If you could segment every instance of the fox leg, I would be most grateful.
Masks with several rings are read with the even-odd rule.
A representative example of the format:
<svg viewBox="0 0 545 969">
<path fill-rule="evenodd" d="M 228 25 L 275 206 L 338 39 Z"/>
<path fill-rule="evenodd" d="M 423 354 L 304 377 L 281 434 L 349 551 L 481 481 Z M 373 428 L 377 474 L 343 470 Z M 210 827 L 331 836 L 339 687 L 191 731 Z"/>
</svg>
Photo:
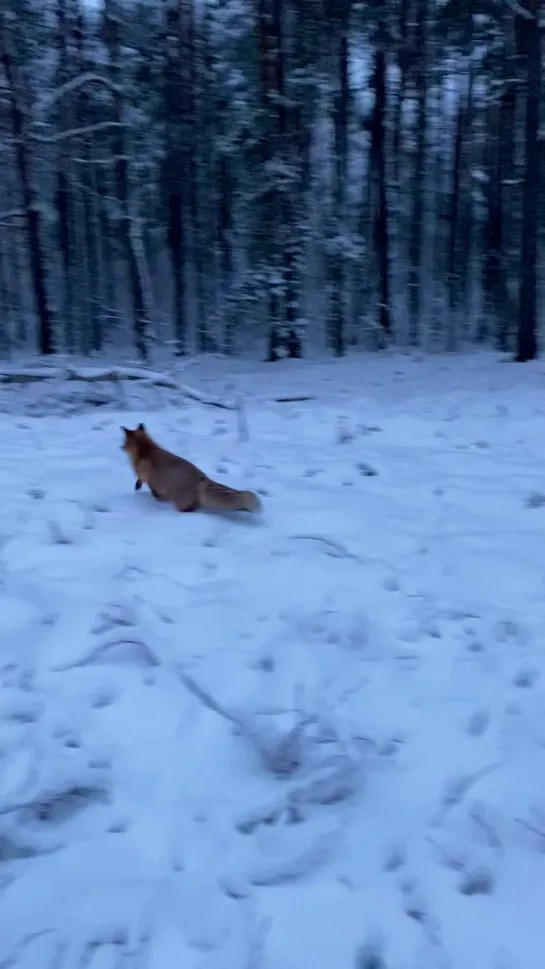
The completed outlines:
<svg viewBox="0 0 545 969">
<path fill-rule="evenodd" d="M 154 498 L 159 501 L 163 500 L 157 491 L 150 486 L 150 490 Z M 135 485 L 135 492 L 141 489 L 143 485 L 142 479 L 137 478 Z"/>
<path fill-rule="evenodd" d="M 180 502 L 176 504 L 176 507 L 179 512 L 193 512 L 197 510 L 199 506 L 197 500 L 193 500 L 192 502 Z"/>
</svg>

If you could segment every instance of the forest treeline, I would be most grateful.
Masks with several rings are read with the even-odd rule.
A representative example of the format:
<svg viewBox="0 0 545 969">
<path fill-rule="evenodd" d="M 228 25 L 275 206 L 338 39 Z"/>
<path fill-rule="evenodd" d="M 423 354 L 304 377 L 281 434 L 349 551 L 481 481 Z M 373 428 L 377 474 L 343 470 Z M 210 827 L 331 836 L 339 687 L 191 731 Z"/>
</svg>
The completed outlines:
<svg viewBox="0 0 545 969">
<path fill-rule="evenodd" d="M 145 361 L 154 346 L 171 347 L 174 353 L 263 351 L 267 359 L 303 355 L 307 346 L 326 346 L 338 356 L 354 346 L 375 350 L 392 345 L 450 352 L 470 342 L 494 346 L 525 361 L 537 355 L 540 259 L 545 231 L 545 193 L 538 188 L 544 161 L 540 0 L 97 0 L 3 0 L 0 12 L 0 353 L 5 356 L 21 349 L 86 354 L 129 345 Z"/>
</svg>

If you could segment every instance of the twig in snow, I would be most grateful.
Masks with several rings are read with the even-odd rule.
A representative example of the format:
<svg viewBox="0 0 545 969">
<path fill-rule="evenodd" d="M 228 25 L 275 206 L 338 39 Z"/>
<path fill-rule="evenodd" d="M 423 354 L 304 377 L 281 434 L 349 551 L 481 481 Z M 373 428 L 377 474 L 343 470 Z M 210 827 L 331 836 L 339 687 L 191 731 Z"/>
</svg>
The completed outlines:
<svg viewBox="0 0 545 969">
<path fill-rule="evenodd" d="M 466 774 L 456 778 L 448 784 L 442 799 L 442 802 L 432 823 L 433 827 L 439 827 L 445 819 L 451 808 L 459 804 L 467 795 L 470 789 L 477 783 L 486 776 L 499 768 L 502 763 L 496 762 L 470 774 Z"/>
<path fill-rule="evenodd" d="M 182 683 L 204 706 L 236 725 L 257 752 L 266 770 L 277 775 L 292 774 L 302 763 L 302 747 L 304 739 L 304 730 L 308 721 L 303 719 L 284 735 L 276 731 L 260 731 L 244 716 L 223 706 L 186 673 L 178 667 L 177 672 Z"/>
<path fill-rule="evenodd" d="M 426 938 L 431 945 L 437 948 L 441 948 L 441 933 L 440 924 L 437 918 L 433 916 L 421 905 L 415 901 L 409 901 L 405 909 L 405 914 L 421 926 Z"/>
<path fill-rule="evenodd" d="M 519 824 L 538 837 L 543 840 L 545 846 L 545 829 L 541 829 L 533 825 L 525 819 L 516 817 L 514 820 Z"/>
<path fill-rule="evenodd" d="M 60 525 L 56 520 L 50 520 L 48 524 L 52 543 L 59 545 L 69 545 L 73 544 L 73 539 L 67 535 Z"/>
<path fill-rule="evenodd" d="M 323 547 L 326 555 L 337 558 L 344 558 L 356 561 L 360 561 L 359 557 L 348 549 L 343 544 L 319 535 L 306 535 L 293 535 L 288 537 L 292 540 L 311 541 L 319 542 Z"/>
<path fill-rule="evenodd" d="M 277 855 L 258 859 L 249 875 L 250 883 L 257 886 L 271 886 L 285 884 L 300 880 L 324 865 L 330 860 L 345 830 L 345 824 L 341 822 L 334 827 L 324 831 L 314 838 L 311 843 L 303 843 L 296 854 L 283 858 Z"/>
<path fill-rule="evenodd" d="M 258 925 L 248 953 L 245 969 L 258 969 L 262 966 L 264 949 L 266 940 L 272 925 L 272 919 L 268 917 L 261 920 Z"/>
<path fill-rule="evenodd" d="M 483 833 L 489 846 L 495 849 L 499 854 L 503 854 L 503 845 L 492 825 L 486 816 L 484 806 L 476 803 L 472 808 L 469 813 L 470 818 Z"/>
<path fill-rule="evenodd" d="M 237 417 L 238 437 L 239 443 L 245 443 L 249 441 L 249 432 L 245 402 L 243 397 L 240 393 L 237 398 Z"/>
<path fill-rule="evenodd" d="M 188 691 L 194 695 L 203 705 L 220 716 L 240 727 L 244 726 L 241 718 L 236 714 L 224 707 L 207 692 L 191 677 L 180 668 L 177 669 L 179 678 Z"/>
<path fill-rule="evenodd" d="M 248 811 L 235 820 L 235 826 L 241 833 L 249 834 L 262 825 L 269 825 L 278 821 L 282 817 L 301 819 L 305 808 L 311 805 L 333 805 L 346 800 L 355 793 L 361 776 L 361 761 L 342 755 L 333 755 L 301 781 L 287 781 L 288 787 L 280 796 L 268 800 Z"/>
<path fill-rule="evenodd" d="M 60 666 L 52 668 L 52 672 L 63 672 L 100 662 L 101 657 L 104 661 L 104 654 L 111 650 L 124 646 L 135 647 L 138 651 L 137 658 L 146 666 L 160 666 L 159 661 L 151 649 L 142 640 L 134 638 L 135 639 L 120 639 L 111 641 L 91 650 L 88 654 L 72 663 L 64 664 Z"/>
<path fill-rule="evenodd" d="M 38 806 L 38 802 L 34 800 L 23 802 L 10 805 L 0 808 L 0 817 L 13 813 L 25 810 L 30 810 L 34 809 Z M 3 964 L 0 962 L 0 969 Z"/>
<path fill-rule="evenodd" d="M 383 954 L 385 946 L 381 934 L 375 933 L 371 938 L 356 951 L 354 963 L 354 969 L 386 969 L 386 962 Z"/>
<path fill-rule="evenodd" d="M 71 787 L 55 792 L 46 792 L 35 798 L 27 801 L 9 805 L 0 809 L 0 816 L 4 816 L 22 811 L 32 811 L 41 816 L 41 820 L 45 820 L 43 813 L 56 805 L 71 803 L 85 804 L 102 799 L 106 793 L 105 788 L 97 786 L 85 786 Z"/>
<path fill-rule="evenodd" d="M 10 969 L 18 963 L 20 957 L 28 946 L 38 939 L 44 936 L 53 934 L 55 929 L 44 929 L 30 933 L 22 938 L 14 947 L 9 955 L 0 962 L 0 969 Z"/>
</svg>

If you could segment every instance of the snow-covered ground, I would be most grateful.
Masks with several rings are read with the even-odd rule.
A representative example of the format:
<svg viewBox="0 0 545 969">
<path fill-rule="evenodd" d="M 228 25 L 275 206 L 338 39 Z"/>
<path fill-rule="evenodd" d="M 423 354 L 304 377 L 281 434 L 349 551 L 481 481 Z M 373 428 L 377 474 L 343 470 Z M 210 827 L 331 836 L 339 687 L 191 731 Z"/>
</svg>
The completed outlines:
<svg viewBox="0 0 545 969">
<path fill-rule="evenodd" d="M 1 388 L 0 477 L 0 964 L 3 969 L 107 969 L 122 965 L 148 969 L 542 969 L 545 880 L 545 369 L 541 364 L 519 366 L 483 356 L 415 360 L 404 356 L 371 356 L 339 362 L 262 365 L 212 362 L 193 367 L 192 385 L 246 400 L 248 440 L 235 414 L 151 388 L 125 396 L 122 410 L 70 404 L 75 386 Z M 134 487 L 119 428 L 143 420 L 156 438 L 221 480 L 262 492 L 263 516 L 181 515 Z M 276 403 L 274 397 L 314 395 L 314 400 Z M 49 413 L 52 398 L 61 401 L 69 416 Z"/>
</svg>

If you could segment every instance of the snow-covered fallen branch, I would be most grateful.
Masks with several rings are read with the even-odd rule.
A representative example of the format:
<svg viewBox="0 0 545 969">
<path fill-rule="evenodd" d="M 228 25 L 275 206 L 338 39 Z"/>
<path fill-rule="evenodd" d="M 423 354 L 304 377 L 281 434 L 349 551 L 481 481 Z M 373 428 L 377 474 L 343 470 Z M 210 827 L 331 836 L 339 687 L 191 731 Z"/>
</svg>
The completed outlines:
<svg viewBox="0 0 545 969">
<path fill-rule="evenodd" d="M 208 395 L 201 391 L 185 384 L 181 384 L 178 389 L 187 398 L 208 406 L 212 406 L 220 409 L 231 410 L 236 410 L 237 406 L 235 402 L 228 402 L 212 395 Z"/>
<path fill-rule="evenodd" d="M 170 377 L 161 373 L 148 370 L 144 368 L 133 368 L 121 367 L 102 369 L 104 368 L 75 368 L 69 367 L 66 372 L 66 379 L 73 381 L 95 382 L 102 381 L 144 381 L 154 386 L 177 390 L 177 383 Z"/>
<path fill-rule="evenodd" d="M 77 381 L 87 383 L 105 382 L 138 381 L 145 382 L 149 385 L 176 390 L 178 386 L 175 380 L 167 375 L 142 368 L 114 367 L 114 368 L 87 367 L 45 368 L 20 368 L 6 369 L 0 373 L 0 383 L 28 383 L 58 380 Z"/>
<path fill-rule="evenodd" d="M 62 378 L 62 373 L 60 370 L 38 369 L 30 369 L 25 369 L 11 370 L 0 373 L 0 382 L 5 384 L 18 383 L 22 384 L 38 382 Z"/>
</svg>

